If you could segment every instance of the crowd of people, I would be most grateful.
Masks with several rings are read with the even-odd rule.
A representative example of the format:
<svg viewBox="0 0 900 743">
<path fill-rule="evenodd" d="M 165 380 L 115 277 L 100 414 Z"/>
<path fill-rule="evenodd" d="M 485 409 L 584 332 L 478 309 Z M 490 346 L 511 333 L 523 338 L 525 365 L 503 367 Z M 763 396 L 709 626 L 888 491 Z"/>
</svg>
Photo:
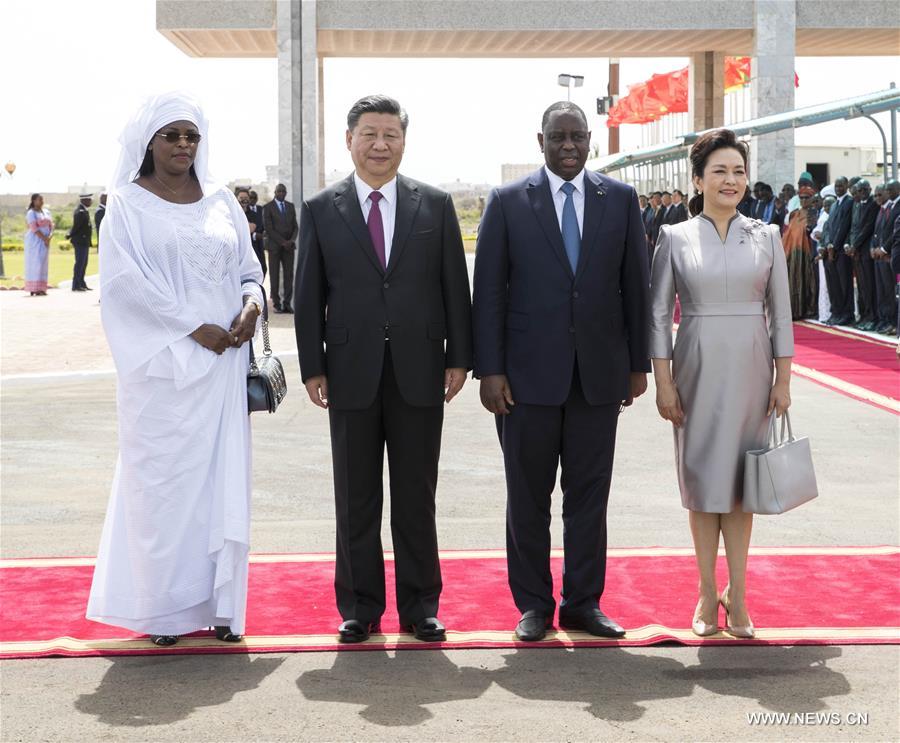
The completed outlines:
<svg viewBox="0 0 900 743">
<path fill-rule="evenodd" d="M 810 173 L 802 172 L 796 185 L 785 183 L 777 196 L 770 184 L 758 181 L 748 188 L 738 207 L 739 214 L 776 226 L 780 234 L 787 261 L 793 320 L 810 320 L 893 336 L 897 335 L 900 306 L 897 289 L 900 267 L 900 182 L 892 179 L 873 188 L 870 181 L 861 177 L 839 177 L 830 185 L 819 188 Z M 641 195 L 642 217 L 650 255 L 654 252 L 662 225 L 679 223 L 689 218 L 683 206 L 683 193 L 676 190 Z"/>
</svg>

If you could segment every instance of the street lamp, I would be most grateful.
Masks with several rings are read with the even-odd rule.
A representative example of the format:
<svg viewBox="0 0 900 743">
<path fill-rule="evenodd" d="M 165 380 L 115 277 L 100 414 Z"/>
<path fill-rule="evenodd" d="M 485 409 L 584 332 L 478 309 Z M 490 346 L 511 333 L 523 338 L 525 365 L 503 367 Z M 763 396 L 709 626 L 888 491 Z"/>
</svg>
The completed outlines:
<svg viewBox="0 0 900 743">
<path fill-rule="evenodd" d="M 567 88 L 567 100 L 571 100 L 571 87 L 583 87 L 584 81 L 584 75 L 559 74 L 558 77 L 558 85 Z"/>
<path fill-rule="evenodd" d="M 6 278 L 5 273 L 2 251 L 2 231 L 0 231 L 0 279 Z M 6 173 L 12 178 L 16 168 L 15 162 L 9 161 L 5 164 L 4 171 Z M 2 215 L 0 215 L 0 230 L 2 230 Z"/>
</svg>

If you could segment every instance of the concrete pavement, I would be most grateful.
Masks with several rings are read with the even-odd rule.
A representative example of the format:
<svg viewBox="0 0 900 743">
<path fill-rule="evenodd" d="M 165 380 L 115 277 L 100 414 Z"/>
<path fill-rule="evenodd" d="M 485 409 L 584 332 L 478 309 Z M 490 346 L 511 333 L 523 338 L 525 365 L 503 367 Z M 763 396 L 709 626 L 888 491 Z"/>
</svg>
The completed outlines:
<svg viewBox="0 0 900 743">
<path fill-rule="evenodd" d="M 898 738 L 898 681 L 900 650 L 897 646 L 705 648 L 657 647 L 618 649 L 315 653 L 249 656 L 20 660 L 1 663 L 0 737 L 4 741 L 61 740 L 247 741 L 328 740 L 894 740 Z M 41 303 L 18 292 L 0 292 L 0 357 L 2 361 L 2 515 L 0 553 L 3 557 L 95 554 L 116 456 L 115 381 L 100 327 L 96 295 L 55 290 Z M 754 545 L 898 545 L 897 417 L 801 379 L 794 379 L 794 430 L 811 436 L 821 490 L 820 499 L 788 515 L 756 520 Z M 290 317 L 273 317 L 273 343 L 289 372 L 290 395 L 276 415 L 254 415 L 254 551 L 332 552 L 334 531 L 327 416 L 307 402 L 298 378 Z M 471 380 L 446 414 L 438 500 L 439 537 L 442 549 L 497 548 L 504 545 L 504 489 L 500 454 L 490 416 L 481 409 Z M 610 546 L 690 546 L 686 515 L 678 499 L 670 429 L 657 417 L 651 391 L 622 416 L 610 510 Z M 835 712 L 841 724 L 750 724 L 746 715 L 755 712 Z M 553 545 L 561 546 L 559 503 L 553 509 Z M 868 725 L 848 724 L 848 713 L 869 713 Z M 813 600 L 828 602 L 828 586 L 822 585 Z"/>
</svg>

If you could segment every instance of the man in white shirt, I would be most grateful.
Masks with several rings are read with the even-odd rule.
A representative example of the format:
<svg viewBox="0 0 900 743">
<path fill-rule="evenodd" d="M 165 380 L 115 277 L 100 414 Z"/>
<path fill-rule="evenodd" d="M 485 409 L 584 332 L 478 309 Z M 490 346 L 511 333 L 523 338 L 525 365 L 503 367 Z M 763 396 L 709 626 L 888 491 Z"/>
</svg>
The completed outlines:
<svg viewBox="0 0 900 743">
<path fill-rule="evenodd" d="M 515 632 L 521 641 L 540 641 L 553 623 L 556 605 L 550 567 L 550 503 L 561 465 L 565 558 L 559 624 L 603 637 L 622 637 L 624 629 L 599 609 L 606 569 L 606 513 L 619 413 L 646 390 L 649 367 L 647 314 L 649 282 L 647 252 L 637 195 L 632 187 L 585 169 L 591 135 L 584 112 L 571 102 L 559 102 L 546 109 L 537 139 L 546 160 L 543 168 L 522 179 L 495 189 L 489 196 L 479 230 L 474 278 L 475 375 L 481 379 L 482 406 L 494 414 L 504 458 L 507 488 L 507 557 L 510 589 L 521 616 Z"/>
<path fill-rule="evenodd" d="M 446 629 L 436 616 L 442 587 L 435 523 L 435 498 L 444 406 L 461 390 L 472 361 L 470 293 L 464 247 L 450 194 L 398 174 L 404 150 L 408 116 L 394 99 L 379 94 L 358 100 L 348 114 L 346 140 L 355 168 L 354 174 L 303 202 L 294 311 L 301 374 L 311 403 L 328 410 L 331 432 L 337 529 L 336 598 L 343 621 L 338 630 L 342 642 L 362 642 L 379 629 L 386 602 L 381 530 L 385 447 L 390 465 L 391 526 L 395 558 L 397 608 L 402 628 L 424 641 L 442 641 Z"/>
</svg>

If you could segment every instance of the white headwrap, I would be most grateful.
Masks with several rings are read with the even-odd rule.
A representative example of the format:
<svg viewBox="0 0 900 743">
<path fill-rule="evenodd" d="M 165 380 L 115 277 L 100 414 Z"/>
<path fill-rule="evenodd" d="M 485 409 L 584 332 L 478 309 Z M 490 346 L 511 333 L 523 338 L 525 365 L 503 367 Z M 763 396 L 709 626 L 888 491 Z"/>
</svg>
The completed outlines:
<svg viewBox="0 0 900 743">
<path fill-rule="evenodd" d="M 149 97 L 126 125 L 118 139 L 122 147 L 118 163 L 108 189 L 112 193 L 131 182 L 136 178 L 154 134 L 163 127 L 176 121 L 189 121 L 197 127 L 202 137 L 197 149 L 193 166 L 205 197 L 218 190 L 219 184 L 213 181 L 208 168 L 208 122 L 199 104 L 191 94 L 183 91 L 173 91 Z"/>
</svg>

